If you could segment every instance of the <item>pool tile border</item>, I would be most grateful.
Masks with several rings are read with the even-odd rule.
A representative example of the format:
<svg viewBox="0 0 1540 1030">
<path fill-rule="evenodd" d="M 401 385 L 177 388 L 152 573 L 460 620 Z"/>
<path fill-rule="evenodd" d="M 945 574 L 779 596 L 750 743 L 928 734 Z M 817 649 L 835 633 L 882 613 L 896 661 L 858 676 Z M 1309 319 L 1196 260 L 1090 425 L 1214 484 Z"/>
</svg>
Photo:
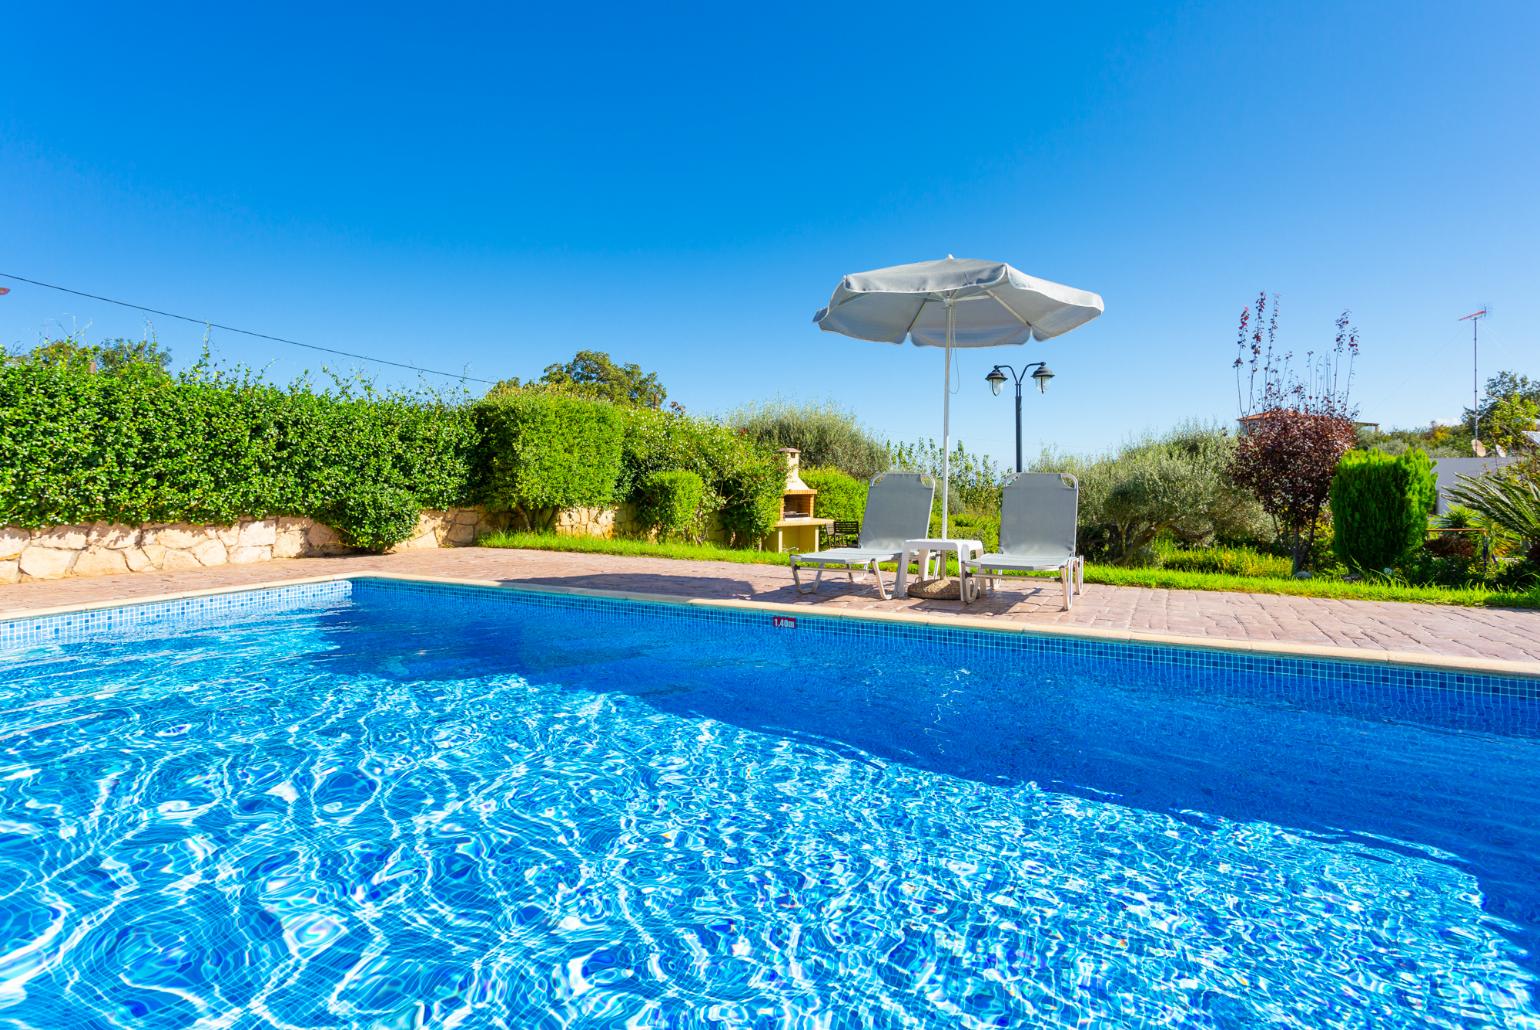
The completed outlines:
<svg viewBox="0 0 1540 1030">
<path fill-rule="evenodd" d="M 695 598 L 649 593 L 397 573 L 358 572 L 180 592 L 125 601 L 88 603 L 36 610 L 11 619 L 0 619 L 0 649 L 79 639 L 105 631 L 168 622 L 195 613 L 225 616 L 333 603 L 348 596 L 354 583 L 367 582 L 463 587 L 530 595 L 638 602 L 683 609 L 777 616 L 846 628 L 846 632 L 870 635 L 913 629 L 996 634 L 1004 638 L 1029 638 L 1047 643 L 1120 644 L 1136 648 L 1127 658 L 1164 649 L 1259 660 L 1288 659 L 1319 674 L 1327 664 L 1412 673 L 1412 680 L 1453 678 L 1449 684 L 1458 690 L 1472 679 L 1511 680 L 1525 685 L 1520 693 L 1540 695 L 1540 663 L 1534 663 L 1385 651 L 1365 651 L 1317 645 L 1227 640 L 1057 625 L 1041 625 L 966 615 L 932 616 L 909 612 L 851 611 L 763 601 Z"/>
</svg>

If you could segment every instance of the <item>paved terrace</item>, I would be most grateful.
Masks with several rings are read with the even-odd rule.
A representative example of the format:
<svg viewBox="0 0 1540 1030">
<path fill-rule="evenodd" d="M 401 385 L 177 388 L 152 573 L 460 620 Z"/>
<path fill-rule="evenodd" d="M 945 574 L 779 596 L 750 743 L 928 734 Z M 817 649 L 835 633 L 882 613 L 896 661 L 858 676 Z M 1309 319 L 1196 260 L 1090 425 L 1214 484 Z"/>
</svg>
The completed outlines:
<svg viewBox="0 0 1540 1030">
<path fill-rule="evenodd" d="M 406 552 L 396 555 L 298 559 L 167 573 L 135 574 L 0 586 L 0 619 L 68 606 L 124 602 L 169 594 L 352 573 L 379 573 L 636 593 L 708 600 L 742 600 L 802 606 L 821 611 L 904 614 L 935 620 L 980 619 L 1052 631 L 1249 646 L 1277 650 L 1351 649 L 1359 658 L 1420 657 L 1472 665 L 1521 662 L 1540 675 L 1540 612 L 1214 592 L 1087 585 L 1071 613 L 1061 611 L 1059 582 L 1046 580 L 1034 591 L 1002 591 L 962 610 L 956 601 L 880 600 L 860 578 L 853 587 L 843 576 L 826 576 L 821 594 L 806 597 L 795 593 L 788 568 L 773 566 L 470 547 Z"/>
</svg>

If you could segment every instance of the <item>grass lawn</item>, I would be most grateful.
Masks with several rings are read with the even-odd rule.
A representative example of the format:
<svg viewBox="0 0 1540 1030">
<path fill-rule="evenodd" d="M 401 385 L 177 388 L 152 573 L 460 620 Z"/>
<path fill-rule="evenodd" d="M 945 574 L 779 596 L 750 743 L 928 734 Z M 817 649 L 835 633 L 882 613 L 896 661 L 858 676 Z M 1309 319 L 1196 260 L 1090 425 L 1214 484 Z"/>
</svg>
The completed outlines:
<svg viewBox="0 0 1540 1030">
<path fill-rule="evenodd" d="M 1523 592 L 1429 586 L 1402 586 L 1324 578 L 1302 580 L 1262 576 L 1241 576 L 1152 568 L 1135 568 L 1087 563 L 1084 576 L 1087 582 L 1121 586 L 1228 591 L 1359 600 L 1399 601 L 1470 606 L 1540 608 L 1540 589 Z M 732 549 L 717 546 L 651 542 L 638 540 L 567 537 L 527 532 L 503 532 L 483 537 L 477 542 L 483 546 L 733 562 L 742 564 L 789 565 L 788 555 L 782 553 Z"/>
</svg>

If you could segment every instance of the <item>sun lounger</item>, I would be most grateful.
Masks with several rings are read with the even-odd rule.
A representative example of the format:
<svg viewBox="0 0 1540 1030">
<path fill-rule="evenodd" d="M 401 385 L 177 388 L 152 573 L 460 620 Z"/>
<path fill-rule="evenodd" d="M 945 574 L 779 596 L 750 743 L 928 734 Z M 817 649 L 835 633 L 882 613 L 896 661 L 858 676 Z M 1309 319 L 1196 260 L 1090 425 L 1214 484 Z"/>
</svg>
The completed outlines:
<svg viewBox="0 0 1540 1030">
<path fill-rule="evenodd" d="M 855 571 L 870 571 L 878 593 L 884 600 L 889 597 L 878 568 L 880 563 L 899 561 L 906 540 L 927 536 L 935 485 L 931 477 L 910 473 L 886 473 L 873 479 L 868 489 L 866 508 L 857 545 L 791 555 L 791 566 L 795 586 L 799 593 L 812 593 L 818 590 L 825 569 L 845 570 L 853 583 Z M 813 584 L 803 585 L 799 574 L 804 567 L 817 568 Z"/>
<path fill-rule="evenodd" d="M 967 577 L 977 577 L 993 588 L 998 578 L 1007 572 L 1036 571 L 1058 571 L 1063 584 L 1065 611 L 1072 607 L 1075 592 L 1083 587 L 1083 559 L 1076 554 L 1078 502 L 1078 482 L 1072 475 L 1058 473 L 1020 473 L 1008 480 L 1002 490 L 1000 537 L 1000 551 L 982 554 L 963 563 Z"/>
</svg>

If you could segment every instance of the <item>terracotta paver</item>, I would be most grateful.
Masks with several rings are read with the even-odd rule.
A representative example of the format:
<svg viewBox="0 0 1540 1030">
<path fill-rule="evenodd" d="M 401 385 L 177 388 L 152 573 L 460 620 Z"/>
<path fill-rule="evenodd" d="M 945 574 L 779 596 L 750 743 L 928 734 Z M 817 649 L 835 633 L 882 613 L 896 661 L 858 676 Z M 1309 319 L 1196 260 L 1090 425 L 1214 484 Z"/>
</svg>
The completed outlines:
<svg viewBox="0 0 1540 1030">
<path fill-rule="evenodd" d="M 0 620 L 54 607 L 107 603 L 189 591 L 348 573 L 391 573 L 642 593 L 714 600 L 732 599 L 805 605 L 831 611 L 909 613 L 942 619 L 964 615 L 1012 621 L 1029 627 L 1083 629 L 1126 634 L 1177 636 L 1212 642 L 1242 642 L 1255 645 L 1353 648 L 1367 658 L 1395 654 L 1530 663 L 1540 672 L 1540 611 L 1529 611 L 1215 592 L 1087 585 L 1070 613 L 1061 612 L 1058 582 L 1046 581 L 1035 591 L 1004 590 L 964 609 L 955 602 L 878 599 L 860 578 L 853 587 L 842 577 L 826 577 L 821 594 L 805 597 L 794 592 L 789 569 L 773 566 L 469 547 L 405 552 L 397 555 L 299 559 L 168 573 L 140 574 L 0 586 Z"/>
</svg>

